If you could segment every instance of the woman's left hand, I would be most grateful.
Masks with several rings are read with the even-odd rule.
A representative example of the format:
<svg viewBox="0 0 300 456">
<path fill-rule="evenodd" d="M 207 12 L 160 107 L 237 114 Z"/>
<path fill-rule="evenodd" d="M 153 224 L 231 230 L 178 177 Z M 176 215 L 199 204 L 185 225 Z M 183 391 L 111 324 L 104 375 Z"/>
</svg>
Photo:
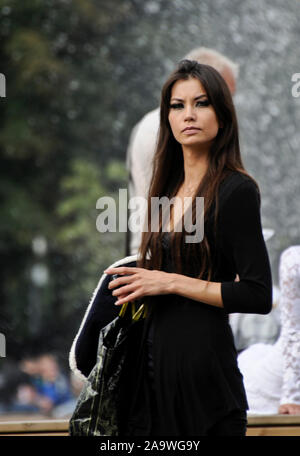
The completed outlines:
<svg viewBox="0 0 300 456">
<path fill-rule="evenodd" d="M 173 274 L 160 271 L 134 267 L 118 267 L 114 268 L 109 268 L 103 272 L 109 274 L 117 274 L 124 277 L 119 277 L 111 281 L 108 286 L 109 289 L 120 287 L 111 293 L 118 298 L 115 304 L 117 305 L 121 305 L 128 301 L 138 299 L 144 296 L 166 294 L 170 293 L 170 287 L 172 283 L 172 278 Z"/>
</svg>

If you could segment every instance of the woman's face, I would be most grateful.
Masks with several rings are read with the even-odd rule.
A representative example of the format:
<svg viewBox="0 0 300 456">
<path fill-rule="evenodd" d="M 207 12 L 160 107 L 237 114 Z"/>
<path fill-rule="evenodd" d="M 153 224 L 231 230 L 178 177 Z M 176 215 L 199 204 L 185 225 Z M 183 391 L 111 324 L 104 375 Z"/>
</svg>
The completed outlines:
<svg viewBox="0 0 300 456">
<path fill-rule="evenodd" d="M 174 83 L 171 94 L 169 115 L 168 117 L 171 129 L 176 140 L 183 146 L 195 146 L 202 150 L 209 150 L 212 143 L 218 132 L 219 124 L 213 107 L 209 102 L 205 91 L 199 80 L 195 78 L 190 78 L 186 80 L 179 80 Z"/>
</svg>

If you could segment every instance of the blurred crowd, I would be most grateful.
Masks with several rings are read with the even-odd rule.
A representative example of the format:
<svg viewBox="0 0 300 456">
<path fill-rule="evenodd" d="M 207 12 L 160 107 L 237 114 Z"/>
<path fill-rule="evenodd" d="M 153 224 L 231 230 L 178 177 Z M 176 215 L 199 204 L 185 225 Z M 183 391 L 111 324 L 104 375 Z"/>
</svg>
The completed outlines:
<svg viewBox="0 0 300 456">
<path fill-rule="evenodd" d="M 0 383 L 0 414 L 34 414 L 43 415 L 55 418 L 67 417 L 73 412 L 77 399 L 82 387 L 81 381 L 71 373 L 63 371 L 59 364 L 56 356 L 51 353 L 43 353 L 37 356 L 30 356 L 23 359 L 17 364 L 6 362 L 4 368 L 1 372 Z"/>
</svg>

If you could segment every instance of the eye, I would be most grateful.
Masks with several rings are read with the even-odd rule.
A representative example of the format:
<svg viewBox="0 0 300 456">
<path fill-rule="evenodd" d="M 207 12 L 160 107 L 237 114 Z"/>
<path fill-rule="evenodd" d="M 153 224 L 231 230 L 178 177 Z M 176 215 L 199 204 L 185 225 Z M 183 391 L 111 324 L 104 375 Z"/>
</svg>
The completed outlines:
<svg viewBox="0 0 300 456">
<path fill-rule="evenodd" d="M 170 105 L 170 109 L 182 109 L 184 107 L 183 103 L 174 103 Z"/>
<path fill-rule="evenodd" d="M 197 101 L 196 106 L 199 107 L 205 107 L 210 105 L 210 103 L 208 99 L 205 100 Z"/>
</svg>

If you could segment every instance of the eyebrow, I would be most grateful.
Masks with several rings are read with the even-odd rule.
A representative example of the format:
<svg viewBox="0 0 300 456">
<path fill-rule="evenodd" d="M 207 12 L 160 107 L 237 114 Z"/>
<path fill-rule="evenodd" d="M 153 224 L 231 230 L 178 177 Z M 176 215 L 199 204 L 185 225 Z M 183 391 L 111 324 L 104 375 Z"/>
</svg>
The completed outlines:
<svg viewBox="0 0 300 456">
<path fill-rule="evenodd" d="M 194 98 L 195 101 L 204 97 L 208 97 L 207 96 L 206 94 L 202 94 Z M 181 102 L 185 100 L 176 97 L 172 97 L 171 100 L 172 102 L 172 100 L 181 101 Z"/>
</svg>

